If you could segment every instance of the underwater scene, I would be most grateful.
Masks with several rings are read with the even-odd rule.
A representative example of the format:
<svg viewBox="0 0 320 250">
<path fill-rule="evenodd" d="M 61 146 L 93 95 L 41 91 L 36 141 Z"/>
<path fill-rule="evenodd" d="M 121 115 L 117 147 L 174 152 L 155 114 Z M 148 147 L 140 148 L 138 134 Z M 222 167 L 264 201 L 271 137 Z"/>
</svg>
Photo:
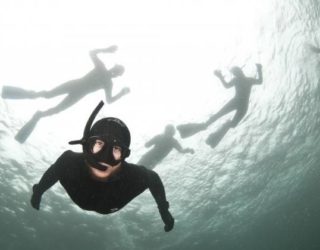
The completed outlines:
<svg viewBox="0 0 320 250">
<path fill-rule="evenodd" d="M 87 249 L 104 250 L 320 250 L 320 164 L 320 2 L 316 0 L 182 0 L 170 1 L 124 0 L 112 1 L 13 0 L 0 2 L 0 118 L 0 250 L 83 250 Z M 105 104 L 92 113 L 102 100 Z M 96 122 L 101 120 L 107 122 L 100 126 Z"/>
</svg>

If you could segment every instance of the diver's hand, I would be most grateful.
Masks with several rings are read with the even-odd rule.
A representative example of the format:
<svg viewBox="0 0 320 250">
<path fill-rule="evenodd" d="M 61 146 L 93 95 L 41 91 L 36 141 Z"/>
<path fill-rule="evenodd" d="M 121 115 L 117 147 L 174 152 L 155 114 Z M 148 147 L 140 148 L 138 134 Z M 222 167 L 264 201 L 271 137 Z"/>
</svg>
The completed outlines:
<svg viewBox="0 0 320 250">
<path fill-rule="evenodd" d="M 36 189 L 38 185 L 37 184 L 33 186 L 33 193 L 30 201 L 31 205 L 34 209 L 38 210 L 40 209 L 41 197 L 36 190 Z"/>
<path fill-rule="evenodd" d="M 219 78 L 223 77 L 222 76 L 222 74 L 220 70 L 214 70 L 214 75 Z"/>
<path fill-rule="evenodd" d="M 130 93 L 130 88 L 126 87 L 121 90 L 121 94 L 124 95 Z"/>
<path fill-rule="evenodd" d="M 160 209 L 160 214 L 163 221 L 165 225 L 164 227 L 164 231 L 167 232 L 171 231 L 173 229 L 174 225 L 174 219 L 169 211 L 170 210 L 165 210 L 161 211 Z"/>
<path fill-rule="evenodd" d="M 186 151 L 186 153 L 189 153 L 194 154 L 194 149 L 190 148 L 187 148 Z"/>
<path fill-rule="evenodd" d="M 174 226 L 174 219 L 169 211 L 169 203 L 167 202 L 165 202 L 160 205 L 162 206 L 159 206 L 159 212 L 164 223 L 165 224 L 164 229 L 165 232 L 168 232 L 172 230 Z"/>
<path fill-rule="evenodd" d="M 117 45 L 113 45 L 109 47 L 108 47 L 106 51 L 107 52 L 113 53 L 113 52 L 117 51 L 118 47 Z"/>
</svg>

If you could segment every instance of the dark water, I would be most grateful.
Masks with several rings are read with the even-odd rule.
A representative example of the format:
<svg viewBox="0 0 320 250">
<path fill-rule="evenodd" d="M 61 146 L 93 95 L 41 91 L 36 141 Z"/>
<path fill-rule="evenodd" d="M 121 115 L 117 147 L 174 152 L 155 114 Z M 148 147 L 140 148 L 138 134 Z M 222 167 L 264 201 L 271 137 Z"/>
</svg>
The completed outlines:
<svg viewBox="0 0 320 250">
<path fill-rule="evenodd" d="M 248 114 L 238 127 L 230 131 L 216 148 L 207 147 L 204 142 L 207 135 L 218 128 L 219 124 L 211 126 L 210 130 L 185 140 L 179 139 L 180 143 L 195 149 L 195 155 L 182 155 L 173 152 L 155 169 L 163 180 L 176 222 L 176 228 L 170 233 L 163 233 L 160 217 L 150 194 L 147 190 L 123 210 L 111 215 L 103 216 L 83 211 L 74 206 L 58 184 L 44 195 L 40 212 L 33 210 L 29 204 L 31 186 L 66 146 L 59 143 L 72 138 L 52 140 L 56 135 L 52 130 L 45 141 L 46 135 L 36 132 L 27 144 L 21 145 L 12 139 L 21 123 L 11 111 L 16 102 L 1 100 L 0 145 L 1 152 L 0 163 L 0 248 L 6 250 L 31 249 L 65 250 L 70 249 L 164 249 L 274 250 L 320 250 L 320 198 L 318 194 L 320 175 L 319 167 L 320 157 L 320 84 L 320 55 L 310 52 L 307 43 L 319 46 L 320 29 L 319 20 L 320 1 L 242 1 L 260 14 L 256 19 L 254 35 L 244 34 L 240 44 L 235 45 L 223 62 L 243 62 L 248 65 L 258 60 L 263 64 L 264 84 L 253 90 Z M 137 149 L 129 161 L 135 162 L 145 150 L 142 146 L 147 137 L 151 138 L 151 134 L 141 136 L 135 135 Z M 177 120 L 171 120 L 174 124 L 184 123 L 198 114 L 192 113 L 182 115 L 176 114 Z M 128 117 L 135 133 L 142 134 L 144 130 Z M 242 5 L 229 1 L 226 10 Z M 206 119 L 207 115 L 200 112 L 200 120 Z M 251 38 L 247 42 L 255 47 L 246 47 L 246 38 Z M 186 103 L 183 108 L 195 109 Z M 245 66 L 248 73 L 252 72 L 250 66 Z M 158 115 L 151 112 L 150 116 L 154 118 Z M 162 131 L 156 127 L 154 134 Z M 184 89 L 190 92 L 188 83 Z M 259 51 L 258 56 L 252 50 Z M 199 1 L 204 6 L 206 1 Z"/>
</svg>

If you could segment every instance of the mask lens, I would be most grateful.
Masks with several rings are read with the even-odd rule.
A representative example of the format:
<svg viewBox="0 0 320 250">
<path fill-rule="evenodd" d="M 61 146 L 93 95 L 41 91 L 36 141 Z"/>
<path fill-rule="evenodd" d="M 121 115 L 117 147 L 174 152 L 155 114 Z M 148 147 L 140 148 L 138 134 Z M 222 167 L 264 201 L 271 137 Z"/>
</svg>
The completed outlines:
<svg viewBox="0 0 320 250">
<path fill-rule="evenodd" d="M 113 149 L 113 156 L 115 160 L 121 160 L 122 154 L 122 148 L 118 146 L 114 146 Z"/>
<path fill-rule="evenodd" d="M 91 153 L 96 154 L 97 154 L 102 151 L 105 145 L 105 142 L 103 140 L 96 138 L 92 137 L 91 139 L 90 137 L 89 145 Z"/>
</svg>

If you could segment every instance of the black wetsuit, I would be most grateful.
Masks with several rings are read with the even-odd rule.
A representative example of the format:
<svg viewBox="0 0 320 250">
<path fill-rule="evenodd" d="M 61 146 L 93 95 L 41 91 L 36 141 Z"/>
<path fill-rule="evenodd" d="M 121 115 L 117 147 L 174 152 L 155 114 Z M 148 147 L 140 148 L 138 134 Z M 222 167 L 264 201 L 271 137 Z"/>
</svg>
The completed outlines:
<svg viewBox="0 0 320 250">
<path fill-rule="evenodd" d="M 71 151 L 67 151 L 62 154 L 52 166 L 46 171 L 38 184 L 34 186 L 34 193 L 31 200 L 32 205 L 36 208 L 37 199 L 40 204 L 41 195 L 58 181 L 59 181 L 70 197 L 77 205 L 83 209 L 104 214 L 115 212 L 123 207 L 134 198 L 149 188 L 158 206 L 162 219 L 166 225 L 172 224 L 171 231 L 174 221 L 168 209 L 169 205 L 166 199 L 164 187 L 157 173 L 144 167 L 124 162 L 122 164 L 122 169 L 109 181 L 104 182 L 95 180 L 90 176 L 89 169 L 85 162 L 83 153 L 76 153 Z"/>
</svg>

